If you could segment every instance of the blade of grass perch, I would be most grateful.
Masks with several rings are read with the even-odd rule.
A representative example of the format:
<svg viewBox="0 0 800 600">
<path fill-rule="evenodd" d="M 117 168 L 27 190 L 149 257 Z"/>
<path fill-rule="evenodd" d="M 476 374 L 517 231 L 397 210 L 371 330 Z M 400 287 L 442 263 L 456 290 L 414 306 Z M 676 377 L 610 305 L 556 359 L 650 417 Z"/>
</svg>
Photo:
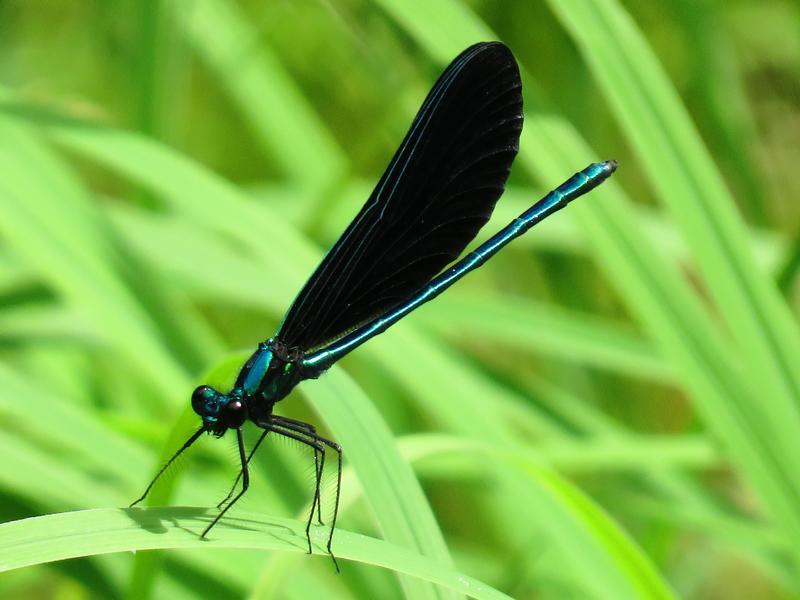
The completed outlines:
<svg viewBox="0 0 800 600">
<path fill-rule="evenodd" d="M 209 518 L 205 508 L 176 507 L 141 509 L 99 509 L 56 514 L 20 520 L 0 525 L 0 571 L 84 556 L 117 552 L 178 548 L 202 548 L 208 543 L 192 533 L 207 524 Z M 427 557 L 377 539 L 339 530 L 339 555 L 345 558 L 390 569 L 466 596 L 483 600 L 508 600 L 508 596 L 479 581 L 462 574 Z M 218 534 L 220 547 L 305 552 L 304 522 L 241 511 L 238 516 L 219 523 Z M 324 544 L 321 536 L 317 541 L 321 548 Z M 320 561 L 326 559 L 321 549 Z"/>
</svg>

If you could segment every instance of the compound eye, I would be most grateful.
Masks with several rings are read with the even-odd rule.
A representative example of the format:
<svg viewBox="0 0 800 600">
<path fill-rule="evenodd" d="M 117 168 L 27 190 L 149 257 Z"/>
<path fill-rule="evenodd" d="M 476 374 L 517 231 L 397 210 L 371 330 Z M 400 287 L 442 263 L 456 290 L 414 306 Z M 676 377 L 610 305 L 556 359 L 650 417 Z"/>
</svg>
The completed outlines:
<svg viewBox="0 0 800 600">
<path fill-rule="evenodd" d="M 200 416 L 209 416 L 210 409 L 214 408 L 209 404 L 214 400 L 217 395 L 213 388 L 205 385 L 196 388 L 192 394 L 191 401 L 193 410 Z"/>
<path fill-rule="evenodd" d="M 226 406 L 224 410 L 225 414 L 225 422 L 228 427 L 234 428 L 238 428 L 242 426 L 247 418 L 247 412 L 245 404 L 240 399 L 232 399 Z"/>
</svg>

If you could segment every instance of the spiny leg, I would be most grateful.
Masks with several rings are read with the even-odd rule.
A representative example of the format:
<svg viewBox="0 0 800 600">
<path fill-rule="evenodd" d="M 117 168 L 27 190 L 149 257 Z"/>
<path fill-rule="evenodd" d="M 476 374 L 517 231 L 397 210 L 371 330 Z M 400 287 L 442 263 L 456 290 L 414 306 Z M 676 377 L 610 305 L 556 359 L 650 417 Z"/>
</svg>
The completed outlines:
<svg viewBox="0 0 800 600">
<path fill-rule="evenodd" d="M 321 509 L 321 483 L 324 471 L 325 456 L 325 452 L 320 452 L 314 449 L 314 456 L 316 472 L 316 479 L 315 490 L 317 506 L 317 521 L 319 525 L 324 526 Z"/>
<path fill-rule="evenodd" d="M 311 424 L 295 419 L 278 415 L 272 415 L 272 421 L 280 424 L 297 431 L 306 431 L 313 434 L 316 434 L 316 428 Z"/>
<path fill-rule="evenodd" d="M 316 440 L 325 444 L 337 452 L 337 482 L 336 491 L 334 512 L 331 524 L 329 536 L 327 544 L 327 550 L 333 561 L 338 573 L 339 569 L 335 556 L 332 551 L 332 540 L 335 529 L 338 514 L 340 498 L 342 471 L 342 450 L 339 444 L 316 434 L 313 434 Z"/>
<path fill-rule="evenodd" d="M 283 417 L 273 416 L 273 420 L 285 428 L 307 436 L 318 443 L 324 444 L 336 451 L 338 456 L 337 483 L 334 512 L 327 544 L 327 550 L 333 561 L 337 572 L 339 572 L 338 563 L 335 556 L 332 551 L 332 540 L 338 514 L 341 487 L 342 465 L 342 450 L 339 444 L 321 436 L 308 424 Z"/>
<path fill-rule="evenodd" d="M 216 505 L 219 510 L 232 496 L 242 476 L 242 471 L 240 470 L 236 477 L 232 486 L 225 498 Z M 264 430 L 248 454 L 246 461 L 248 465 L 251 459 L 257 450 L 267 434 L 269 430 Z"/>
<path fill-rule="evenodd" d="M 315 448 L 314 450 L 314 456 L 316 475 L 315 495 L 316 495 L 315 501 L 317 505 L 317 520 L 319 525 L 324 525 L 321 509 L 321 482 L 324 470 L 325 452 L 320 453 Z M 306 433 L 312 436 L 316 435 L 316 430 L 314 426 L 308 423 L 287 417 L 276 415 L 272 415 L 272 421 L 291 430 L 302 433 Z M 318 457 L 321 453 L 322 457 L 321 464 Z M 313 514 L 313 504 L 312 506 L 312 516 Z"/>
<path fill-rule="evenodd" d="M 210 525 L 208 525 L 201 535 L 203 539 L 207 534 L 229 509 L 242 497 L 249 487 L 249 473 L 243 437 L 242 428 L 236 429 L 239 453 L 241 464 L 242 490 L 219 512 Z"/>
<path fill-rule="evenodd" d="M 298 432 L 288 428 L 278 423 L 274 423 L 269 427 L 276 433 L 300 442 L 313 448 L 315 452 L 315 457 L 318 452 L 321 454 L 321 464 L 324 468 L 325 454 L 324 446 L 321 443 L 308 439 L 309 435 L 307 431 Z M 316 471 L 316 481 L 315 492 L 312 501 L 311 511 L 308 518 L 305 531 L 308 545 L 308 553 L 312 555 L 312 546 L 310 536 L 310 530 L 315 508 L 319 511 L 321 509 L 318 504 L 319 500 L 319 493 L 321 469 Z"/>
<path fill-rule="evenodd" d="M 128 506 L 132 507 L 144 500 L 162 474 L 166 471 L 179 455 L 191 446 L 205 430 L 202 426 L 201 428 L 194 433 L 183 445 L 161 468 L 140 497 Z"/>
</svg>

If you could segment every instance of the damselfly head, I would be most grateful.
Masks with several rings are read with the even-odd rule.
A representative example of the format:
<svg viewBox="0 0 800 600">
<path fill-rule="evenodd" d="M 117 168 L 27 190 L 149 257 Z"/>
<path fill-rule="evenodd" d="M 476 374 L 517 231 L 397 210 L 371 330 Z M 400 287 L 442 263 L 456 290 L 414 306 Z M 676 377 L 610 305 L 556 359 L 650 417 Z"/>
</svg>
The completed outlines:
<svg viewBox="0 0 800 600">
<path fill-rule="evenodd" d="M 220 409 L 221 401 L 223 395 L 218 392 L 209 386 L 203 385 L 196 388 L 192 393 L 191 400 L 193 410 L 206 421 L 208 419 L 215 421 Z"/>
<path fill-rule="evenodd" d="M 206 431 L 212 432 L 217 437 L 221 437 L 227 428 L 221 417 L 224 408 L 229 403 L 227 395 L 221 393 L 209 386 L 204 385 L 196 388 L 192 394 L 191 400 L 193 411 L 202 418 L 203 426 Z"/>
<path fill-rule="evenodd" d="M 224 394 L 209 386 L 203 385 L 194 390 L 191 400 L 193 410 L 202 418 L 205 429 L 212 432 L 218 437 L 222 436 L 228 428 L 240 428 L 246 420 L 248 415 L 247 406 L 238 393 Z"/>
</svg>

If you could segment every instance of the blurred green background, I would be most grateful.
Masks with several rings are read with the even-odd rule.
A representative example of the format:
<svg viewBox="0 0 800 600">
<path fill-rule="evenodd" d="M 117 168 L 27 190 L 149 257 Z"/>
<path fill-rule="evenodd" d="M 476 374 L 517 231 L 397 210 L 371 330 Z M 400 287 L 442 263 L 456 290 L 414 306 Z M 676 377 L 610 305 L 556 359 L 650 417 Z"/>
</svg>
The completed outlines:
<svg viewBox="0 0 800 600">
<path fill-rule="evenodd" d="M 800 589 L 800 359 L 798 324 L 800 105 L 800 8 L 793 2 L 554 0 L 549 2 L 384 0 L 227 2 L 223 0 L 53 1 L 0 1 L 0 457 L 0 596 L 4 598 L 501 598 L 789 598 Z M 154 472 L 198 424 L 188 409 L 189 393 L 201 381 L 231 378 L 257 342 L 269 336 L 314 265 L 365 200 L 440 70 L 468 44 L 498 38 L 510 45 L 522 68 L 527 121 L 509 187 L 479 241 L 592 160 L 616 158 L 622 166 L 610 182 L 540 226 L 443 296 L 351 355 L 317 382 L 303 383 L 278 411 L 314 423 L 344 446 L 346 461 L 341 518 L 334 544 L 344 571 L 337 577 L 327 556 L 304 556 L 302 528 L 313 483 L 313 461 L 300 446 L 269 439 L 254 461 L 251 490 L 206 544 L 196 538 L 212 514 L 202 510 L 118 511 L 139 495 Z M 224 496 L 236 472 L 235 446 L 231 436 L 201 440 L 151 498 L 155 505 L 211 507 Z M 334 488 L 329 470 L 323 503 L 330 513 Z"/>
</svg>

